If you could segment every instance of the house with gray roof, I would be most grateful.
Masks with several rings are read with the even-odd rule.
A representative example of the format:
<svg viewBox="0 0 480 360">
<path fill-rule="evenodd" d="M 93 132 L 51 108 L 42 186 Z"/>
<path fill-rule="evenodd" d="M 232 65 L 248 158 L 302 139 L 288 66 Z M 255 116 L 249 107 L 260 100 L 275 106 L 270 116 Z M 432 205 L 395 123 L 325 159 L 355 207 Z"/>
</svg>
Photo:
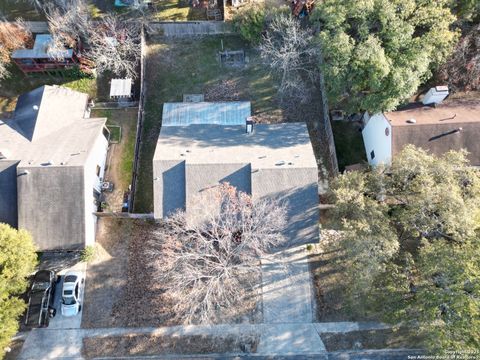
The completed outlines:
<svg viewBox="0 0 480 360">
<path fill-rule="evenodd" d="M 108 132 L 105 127 L 106 118 L 89 118 L 89 113 L 87 109 L 88 95 L 58 86 L 43 86 L 19 97 L 13 118 L 8 120 L 0 120 L 0 221 L 30 232 L 39 250 L 78 249 L 94 243 L 95 235 L 97 201 L 100 194 L 108 143 Z"/>
<path fill-rule="evenodd" d="M 246 122 L 250 115 L 250 102 L 239 108 L 239 114 L 225 103 L 199 103 L 182 103 L 182 113 L 189 118 L 178 116 L 174 123 L 170 120 L 163 124 L 158 140 L 153 161 L 154 193 L 154 215 L 157 220 L 167 217 L 178 209 L 184 209 L 189 217 L 198 213 L 202 203 L 202 193 L 213 187 L 226 182 L 256 199 L 272 197 L 288 203 L 289 224 L 286 235 L 304 242 L 318 241 L 318 170 L 307 128 L 305 123 L 255 124 L 253 132 L 247 133 Z M 208 112 L 203 109 L 217 109 L 228 107 L 233 113 L 226 116 Z M 171 105 L 165 104 L 163 121 L 171 115 Z M 188 118 L 196 119 L 192 123 Z"/>
</svg>

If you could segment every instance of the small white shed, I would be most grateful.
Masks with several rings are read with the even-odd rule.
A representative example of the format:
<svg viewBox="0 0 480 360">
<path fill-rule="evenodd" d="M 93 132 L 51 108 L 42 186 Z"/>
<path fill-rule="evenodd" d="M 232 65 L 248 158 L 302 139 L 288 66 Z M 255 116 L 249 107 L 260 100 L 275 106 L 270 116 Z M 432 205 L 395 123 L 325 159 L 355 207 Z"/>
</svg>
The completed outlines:
<svg viewBox="0 0 480 360">
<path fill-rule="evenodd" d="M 111 81 L 110 92 L 110 98 L 115 99 L 128 99 L 132 97 L 132 79 L 112 79 Z"/>
</svg>

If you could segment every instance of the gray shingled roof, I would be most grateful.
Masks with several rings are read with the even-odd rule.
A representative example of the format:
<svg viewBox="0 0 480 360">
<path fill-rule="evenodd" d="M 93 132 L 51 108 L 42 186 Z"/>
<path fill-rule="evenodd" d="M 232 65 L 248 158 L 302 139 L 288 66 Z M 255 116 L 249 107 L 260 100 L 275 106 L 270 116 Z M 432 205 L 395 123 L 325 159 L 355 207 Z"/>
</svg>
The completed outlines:
<svg viewBox="0 0 480 360">
<path fill-rule="evenodd" d="M 204 102 L 192 103 L 186 102 L 184 103 L 165 103 L 163 106 L 162 123 L 162 127 L 171 126 L 185 126 L 193 124 L 206 124 L 229 125 L 245 125 L 246 120 L 251 114 L 251 106 L 250 102 Z"/>
<path fill-rule="evenodd" d="M 30 230 L 40 250 L 65 249 L 74 249 L 84 245 L 85 237 L 85 199 L 84 168 L 97 140 L 102 134 L 106 119 L 102 118 L 84 118 L 88 95 L 56 86 L 44 86 L 20 97 L 13 120 L 0 121 L 0 151 L 8 157 L 0 161 L 0 221 L 4 221 L 12 224 L 16 223 L 18 213 L 18 226 Z"/>
<path fill-rule="evenodd" d="M 154 205 L 156 218 L 167 216 L 177 209 L 187 209 L 187 213 L 190 218 L 201 212 L 202 202 L 201 197 L 204 192 L 222 182 L 227 182 L 257 198 L 272 196 L 289 203 L 287 236 L 297 242 L 318 242 L 318 171 L 307 128 L 304 123 L 267 124 L 256 124 L 254 134 L 245 134 L 245 126 L 194 125 L 179 127 L 162 127 L 153 161 L 154 181 Z"/>
<path fill-rule="evenodd" d="M 18 223 L 17 214 L 17 167 L 18 161 L 0 161 L 0 222 L 6 223 L 14 227 L 16 227 Z"/>
<path fill-rule="evenodd" d="M 316 167 L 316 161 L 310 141 L 309 134 L 305 123 L 285 123 L 281 124 L 257 124 L 253 134 L 246 134 L 244 126 L 198 125 L 171 127 L 162 127 L 153 160 L 184 160 L 188 163 L 238 164 L 252 163 L 252 168 L 276 168 L 280 167 L 291 168 Z"/>
</svg>

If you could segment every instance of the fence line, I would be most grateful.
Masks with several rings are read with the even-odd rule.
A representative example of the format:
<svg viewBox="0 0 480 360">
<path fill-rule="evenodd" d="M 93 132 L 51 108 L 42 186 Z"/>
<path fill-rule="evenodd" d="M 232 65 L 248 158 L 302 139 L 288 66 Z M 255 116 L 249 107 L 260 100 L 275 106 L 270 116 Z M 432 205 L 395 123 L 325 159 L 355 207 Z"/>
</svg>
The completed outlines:
<svg viewBox="0 0 480 360">
<path fill-rule="evenodd" d="M 339 171 L 333 132 L 330 119 L 328 102 L 326 90 L 325 85 L 325 81 L 322 70 L 320 72 L 320 76 L 319 83 L 321 99 L 322 103 L 321 103 L 323 115 L 324 128 L 325 132 L 325 137 L 327 142 L 328 148 L 328 153 L 330 166 L 332 173 L 331 175 L 336 176 L 338 175 Z M 320 58 L 321 63 L 323 63 L 323 55 Z"/>
<path fill-rule="evenodd" d="M 232 24 L 219 21 L 184 21 L 174 22 L 170 21 L 168 22 L 164 21 L 162 22 L 150 22 L 148 26 L 152 34 L 157 34 L 169 37 L 177 37 L 200 36 L 209 35 L 226 34 L 233 33 Z"/>
<path fill-rule="evenodd" d="M 95 103 L 92 109 L 114 109 L 131 108 L 135 108 L 140 105 L 138 101 L 129 101 L 127 102 L 103 102 Z"/>
<path fill-rule="evenodd" d="M 142 134 L 143 130 L 144 114 L 145 96 L 145 70 L 146 60 L 145 54 L 146 50 L 145 33 L 144 28 L 142 25 L 141 34 L 141 47 L 140 70 L 140 90 L 137 121 L 136 136 L 133 165 L 132 175 L 132 179 L 129 203 L 129 212 L 133 212 L 137 183 L 139 162 L 139 158 L 141 139 Z"/>
</svg>

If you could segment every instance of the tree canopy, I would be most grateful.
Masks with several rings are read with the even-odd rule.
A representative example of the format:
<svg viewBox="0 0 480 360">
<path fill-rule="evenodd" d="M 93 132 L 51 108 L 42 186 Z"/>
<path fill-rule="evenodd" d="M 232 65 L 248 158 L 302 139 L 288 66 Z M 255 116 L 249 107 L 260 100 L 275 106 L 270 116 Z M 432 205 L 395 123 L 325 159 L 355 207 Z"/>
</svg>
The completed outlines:
<svg viewBox="0 0 480 360">
<path fill-rule="evenodd" d="M 446 0 L 369 0 L 365 1 L 347 0 L 325 0 L 318 4 L 312 16 L 312 20 L 319 24 L 320 30 L 318 36 L 322 46 L 323 60 L 320 66 L 324 73 L 329 102 L 334 106 L 340 105 L 349 111 L 367 111 L 374 112 L 391 110 L 415 93 L 419 85 L 431 76 L 431 71 L 442 63 L 450 53 L 458 37 L 458 33 L 450 29 L 456 17 L 450 11 L 450 2 Z"/>
<path fill-rule="evenodd" d="M 152 265 L 156 277 L 166 289 L 166 295 L 175 305 L 175 312 L 178 320 L 187 323 L 197 322 L 210 324 L 222 310 L 241 313 L 241 303 L 256 286 L 260 276 L 259 257 L 272 247 L 283 244 L 285 239 L 282 233 L 286 226 L 286 205 L 274 199 L 264 199 L 255 201 L 247 194 L 237 190 L 226 182 L 218 186 L 206 190 L 192 203 L 197 204 L 187 211 L 179 211 L 167 218 L 155 237 L 150 240 L 150 248 L 147 256 L 153 260 Z"/>
<path fill-rule="evenodd" d="M 332 216 L 332 225 L 342 232 L 341 246 L 347 255 L 349 266 L 346 275 L 351 283 L 348 302 L 377 313 L 385 320 L 395 323 L 403 322 L 414 324 L 431 349 L 477 349 L 480 345 L 480 177 L 478 170 L 470 168 L 464 152 L 450 152 L 438 158 L 412 146 L 407 146 L 402 153 L 395 157 L 391 166 L 387 168 L 377 168 L 362 172 L 354 172 L 341 175 L 334 183 L 332 193 L 336 206 Z"/>
<path fill-rule="evenodd" d="M 16 230 L 6 224 L 0 223 L 0 357 L 2 357 L 5 347 L 9 344 L 11 337 L 15 334 L 18 329 L 18 319 L 25 309 L 25 303 L 18 296 L 26 290 L 28 284 L 27 280 L 27 276 L 33 272 L 37 261 L 37 257 L 31 236 L 24 230 Z"/>
</svg>

